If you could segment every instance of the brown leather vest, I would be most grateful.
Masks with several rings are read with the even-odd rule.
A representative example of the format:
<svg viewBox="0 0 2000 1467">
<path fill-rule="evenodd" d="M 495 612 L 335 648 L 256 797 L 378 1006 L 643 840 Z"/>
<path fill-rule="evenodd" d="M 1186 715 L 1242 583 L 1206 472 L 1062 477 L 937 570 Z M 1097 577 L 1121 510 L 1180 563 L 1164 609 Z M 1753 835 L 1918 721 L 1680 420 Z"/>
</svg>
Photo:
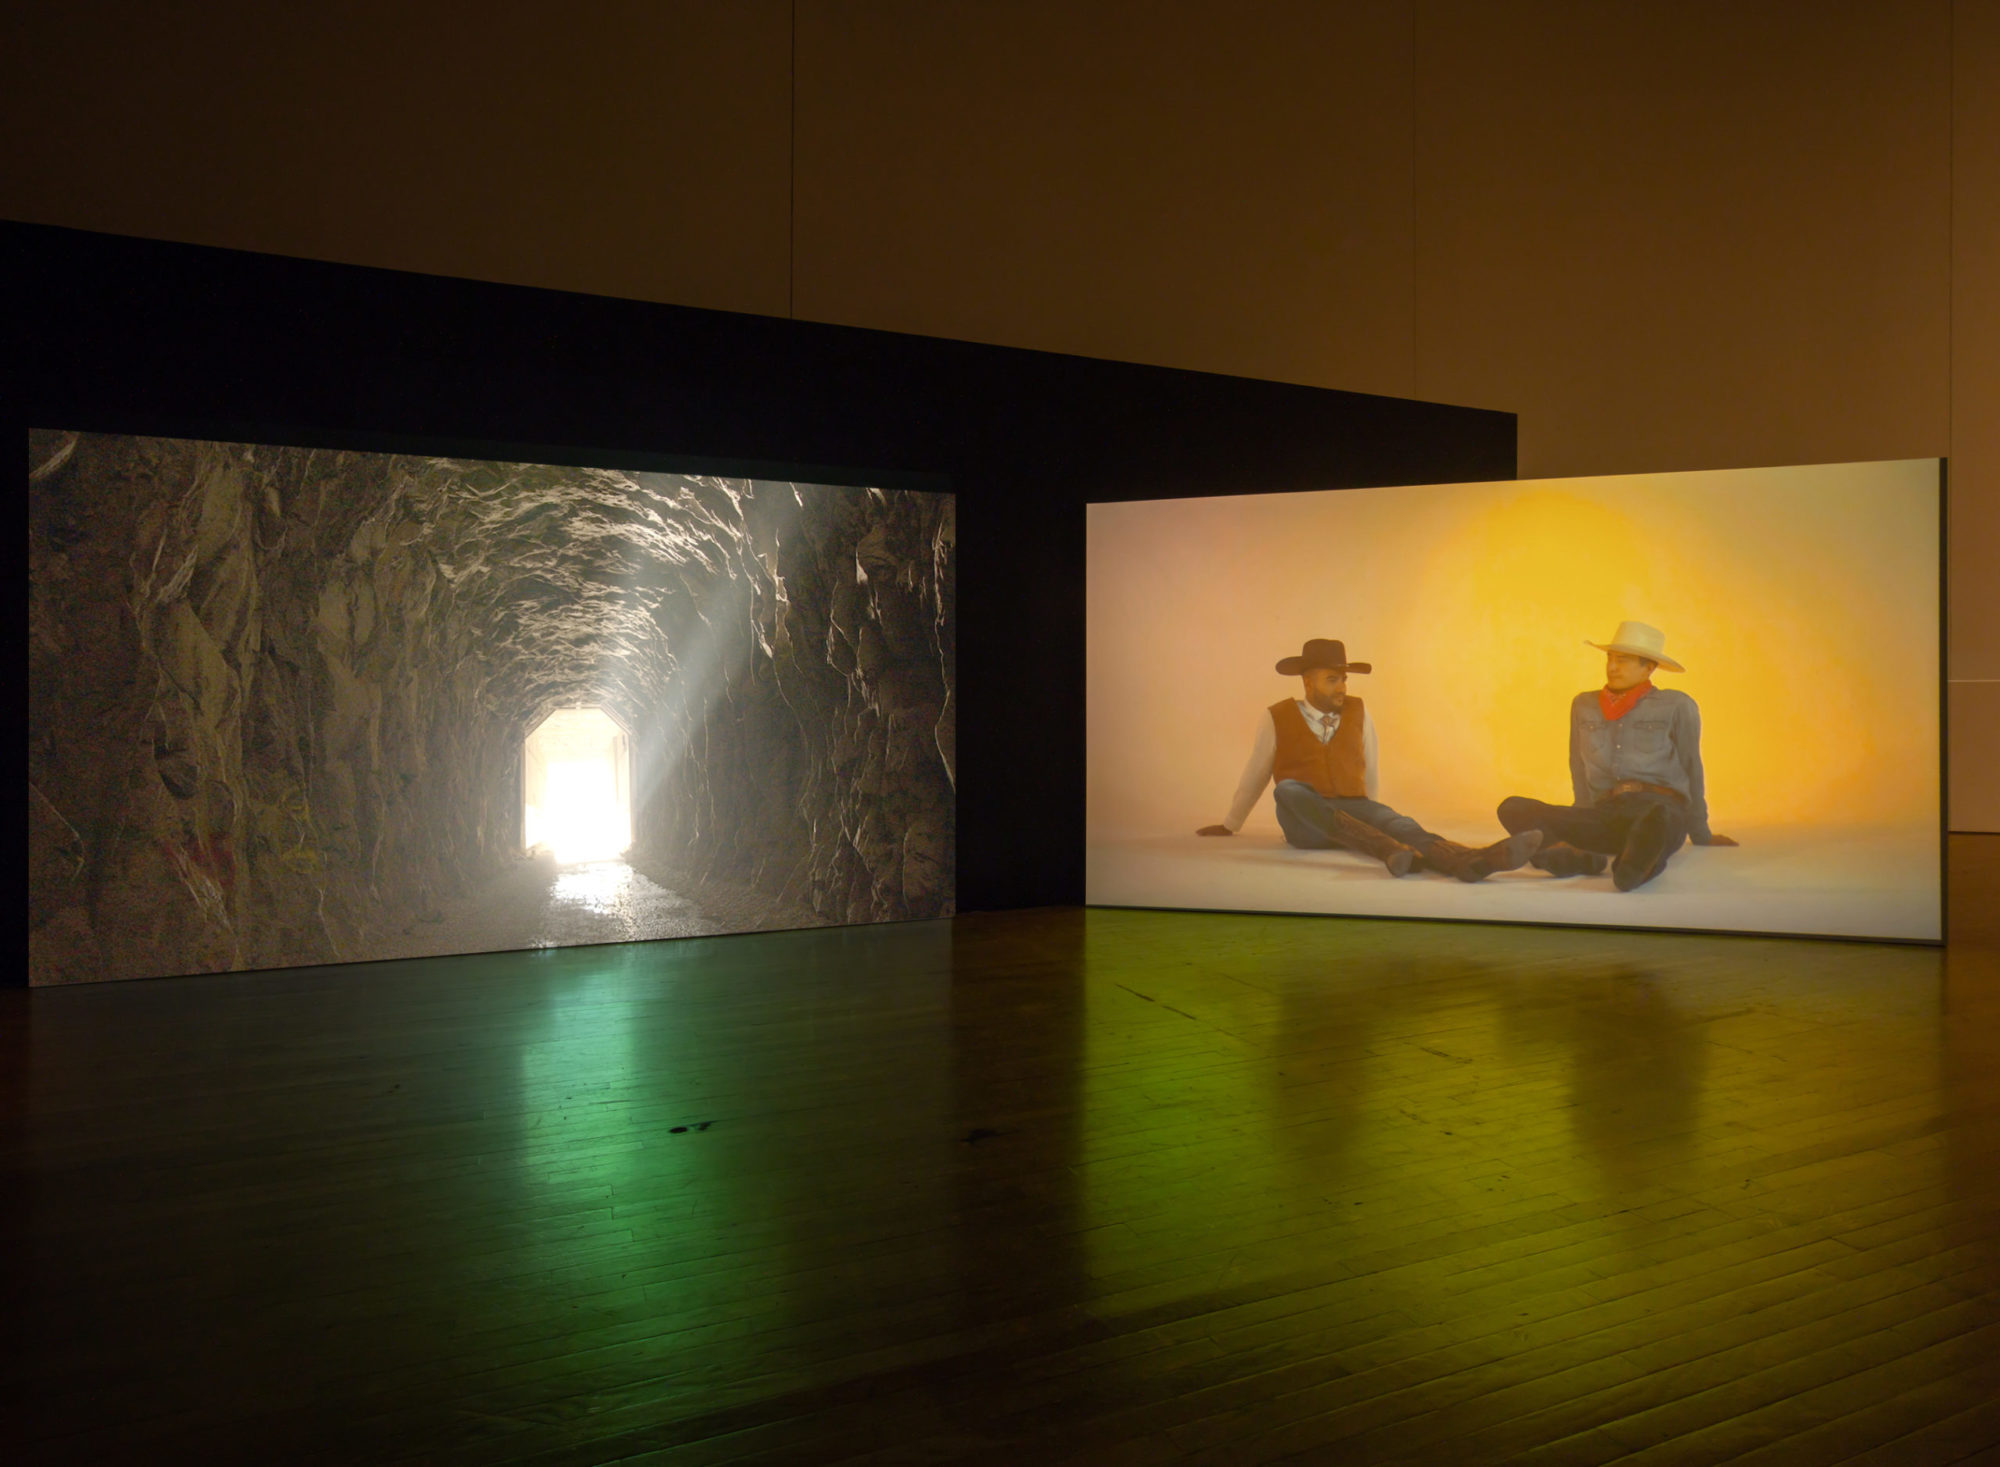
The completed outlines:
<svg viewBox="0 0 2000 1467">
<path fill-rule="evenodd" d="M 1342 707 L 1339 724 L 1332 738 L 1322 744 L 1292 698 L 1284 700 L 1269 708 L 1277 734 L 1273 770 L 1274 782 L 1290 779 L 1305 782 L 1324 797 L 1366 797 L 1363 737 L 1363 703 L 1359 697 L 1349 696 Z"/>
</svg>

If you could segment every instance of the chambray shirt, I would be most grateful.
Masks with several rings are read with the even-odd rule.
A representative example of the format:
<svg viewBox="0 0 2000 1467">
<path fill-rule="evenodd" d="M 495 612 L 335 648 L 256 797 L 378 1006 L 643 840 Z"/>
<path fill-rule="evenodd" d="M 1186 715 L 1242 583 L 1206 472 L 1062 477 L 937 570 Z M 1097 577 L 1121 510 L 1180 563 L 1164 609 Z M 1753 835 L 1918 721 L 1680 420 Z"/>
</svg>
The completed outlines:
<svg viewBox="0 0 2000 1467">
<path fill-rule="evenodd" d="M 1593 804 L 1607 797 L 1613 784 L 1633 779 L 1676 790 L 1687 798 L 1690 835 L 1702 841 L 1710 835 L 1700 748 L 1700 721 L 1697 703 L 1683 692 L 1655 687 L 1618 721 L 1605 719 L 1596 689 L 1576 695 L 1571 708 L 1570 760 L 1574 799 L 1577 805 Z"/>
</svg>

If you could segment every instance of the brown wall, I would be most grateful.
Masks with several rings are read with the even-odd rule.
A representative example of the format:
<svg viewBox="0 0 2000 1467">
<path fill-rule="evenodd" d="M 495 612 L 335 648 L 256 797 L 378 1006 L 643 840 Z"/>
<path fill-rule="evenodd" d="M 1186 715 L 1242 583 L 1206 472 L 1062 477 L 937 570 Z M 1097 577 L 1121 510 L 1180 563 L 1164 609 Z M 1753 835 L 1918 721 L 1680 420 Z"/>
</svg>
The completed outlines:
<svg viewBox="0 0 2000 1467">
<path fill-rule="evenodd" d="M 745 0 L 536 5 L 73 4 L 12 22 L 16 82 L 0 102 L 0 212 L 12 218 L 527 284 L 866 325 L 1510 409 L 1520 413 L 1523 474 L 1595 473 L 1952 454 L 1953 825 L 2000 828 L 2000 581 L 1983 568 L 2000 548 L 2000 0 L 1515 0 L 1269 0 L 1251 8 L 1212 0 L 799 0 Z"/>
</svg>

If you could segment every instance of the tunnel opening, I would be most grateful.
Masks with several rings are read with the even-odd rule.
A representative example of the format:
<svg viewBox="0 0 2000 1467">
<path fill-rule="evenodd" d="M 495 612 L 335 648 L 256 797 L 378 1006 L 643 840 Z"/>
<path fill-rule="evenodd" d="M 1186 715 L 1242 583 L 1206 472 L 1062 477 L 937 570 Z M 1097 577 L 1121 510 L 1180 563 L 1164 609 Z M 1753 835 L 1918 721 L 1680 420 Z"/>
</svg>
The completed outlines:
<svg viewBox="0 0 2000 1467">
<path fill-rule="evenodd" d="M 522 846 L 527 852 L 548 851 L 560 865 L 618 859 L 627 853 L 633 840 L 630 736 L 621 721 L 601 706 L 553 709 L 524 737 L 522 755 Z"/>
</svg>

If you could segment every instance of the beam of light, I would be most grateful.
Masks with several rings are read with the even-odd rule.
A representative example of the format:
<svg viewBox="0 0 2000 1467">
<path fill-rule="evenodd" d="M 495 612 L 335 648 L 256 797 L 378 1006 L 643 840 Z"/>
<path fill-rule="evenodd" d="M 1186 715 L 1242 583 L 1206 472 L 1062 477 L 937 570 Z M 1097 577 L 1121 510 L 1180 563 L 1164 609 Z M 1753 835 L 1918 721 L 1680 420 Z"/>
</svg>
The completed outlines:
<svg viewBox="0 0 2000 1467">
<path fill-rule="evenodd" d="M 651 711 L 652 725 L 638 734 L 645 753 L 641 807 L 647 794 L 669 786 L 712 706 L 758 655 L 774 656 L 759 615 L 759 587 L 776 602 L 764 611 L 775 622 L 782 619 L 788 595 L 777 569 L 776 547 L 788 538 L 806 505 L 805 485 L 792 481 L 735 480 L 639 472 L 632 479 L 652 497 L 659 539 L 648 554 L 675 566 L 699 560 L 706 564 L 691 568 L 685 584 L 700 590 L 694 623 L 670 627 L 655 621 L 652 630 L 661 645 L 655 656 L 667 673 Z M 750 505 L 763 505 L 773 550 L 768 557 L 759 551 L 749 527 Z M 719 518 L 693 495 L 696 486 L 719 490 L 734 500 L 734 511 Z"/>
</svg>

